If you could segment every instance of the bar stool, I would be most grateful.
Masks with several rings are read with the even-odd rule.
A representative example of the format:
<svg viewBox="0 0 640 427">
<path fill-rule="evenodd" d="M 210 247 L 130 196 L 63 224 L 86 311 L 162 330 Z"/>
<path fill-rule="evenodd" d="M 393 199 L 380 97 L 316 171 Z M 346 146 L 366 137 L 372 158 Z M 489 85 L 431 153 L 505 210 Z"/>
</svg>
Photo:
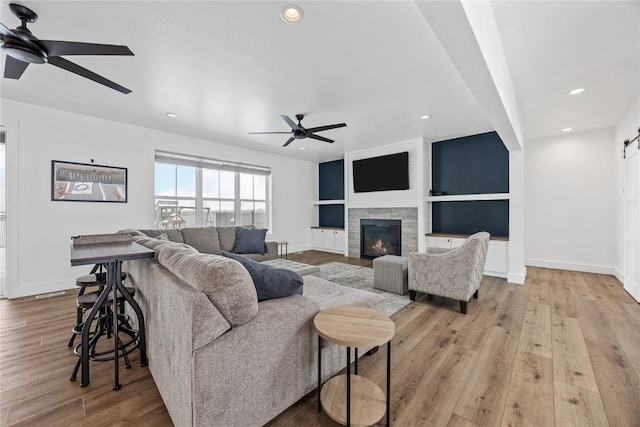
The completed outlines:
<svg viewBox="0 0 640 427">
<path fill-rule="evenodd" d="M 129 316 L 124 313 L 124 306 L 125 300 L 123 295 L 118 291 L 116 303 L 116 308 L 119 312 L 118 317 L 118 330 L 123 333 L 129 336 L 129 340 L 123 342 L 119 336 L 114 336 L 118 343 L 118 354 L 114 354 L 114 346 L 110 346 L 107 350 L 97 352 L 96 348 L 100 337 L 106 335 L 107 339 L 111 338 L 113 334 L 113 312 L 111 308 L 113 304 L 113 296 L 110 292 L 102 305 L 100 314 L 93 320 L 96 326 L 89 336 L 89 359 L 95 361 L 112 361 L 116 358 L 122 356 L 125 360 L 126 367 L 128 370 L 131 366 L 128 355 L 137 348 L 139 339 L 138 331 L 132 328 L 129 322 Z M 78 296 L 76 303 L 79 310 L 91 310 L 97 302 L 102 291 L 97 291 Z M 74 347 L 74 353 L 78 358 L 71 375 L 70 380 L 75 381 L 77 374 L 82 362 L 81 355 L 81 342 Z M 131 297 L 135 296 L 135 289 L 131 287 L 125 287 Z M 84 322 L 74 328 L 74 337 L 76 328 L 81 332 L 84 326 Z"/>
<path fill-rule="evenodd" d="M 99 287 L 101 291 L 106 282 L 106 271 L 103 271 L 105 268 L 103 264 L 96 264 L 88 275 L 81 276 L 76 279 L 76 284 L 79 288 L 78 293 L 78 297 L 83 296 L 86 291 L 86 288 L 95 287 Z M 72 334 L 68 343 L 68 347 L 72 348 L 76 337 L 77 336 L 82 334 L 82 328 L 84 324 L 83 320 L 83 316 L 85 309 L 80 307 L 77 304 L 76 324 L 72 329 Z M 125 281 L 127 274 L 123 271 L 120 278 Z"/>
</svg>

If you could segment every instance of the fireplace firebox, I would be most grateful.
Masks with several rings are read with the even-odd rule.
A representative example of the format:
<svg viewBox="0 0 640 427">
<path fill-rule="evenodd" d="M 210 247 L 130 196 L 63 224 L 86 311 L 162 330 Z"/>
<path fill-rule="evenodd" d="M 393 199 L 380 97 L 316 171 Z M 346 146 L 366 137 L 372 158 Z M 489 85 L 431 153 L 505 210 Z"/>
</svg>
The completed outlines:
<svg viewBox="0 0 640 427">
<path fill-rule="evenodd" d="M 372 259 L 386 255 L 401 255 L 401 220 L 371 219 L 360 219 L 360 235 L 361 239 L 360 246 L 360 257 L 364 259 Z"/>
</svg>

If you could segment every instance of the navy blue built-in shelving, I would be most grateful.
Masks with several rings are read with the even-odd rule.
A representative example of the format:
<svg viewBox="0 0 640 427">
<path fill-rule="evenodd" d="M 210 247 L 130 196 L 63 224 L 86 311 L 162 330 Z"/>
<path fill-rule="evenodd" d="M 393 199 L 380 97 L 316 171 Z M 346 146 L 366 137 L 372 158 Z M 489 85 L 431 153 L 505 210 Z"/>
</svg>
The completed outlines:
<svg viewBox="0 0 640 427">
<path fill-rule="evenodd" d="M 341 201 L 335 203 L 319 205 L 319 227 L 331 227 L 344 228 L 344 189 L 344 160 L 337 160 L 335 161 L 319 163 L 318 168 L 319 192 L 319 201 Z"/>
<path fill-rule="evenodd" d="M 431 147 L 432 173 L 431 189 L 433 197 L 428 198 L 432 205 L 432 233 L 472 234 L 478 231 L 487 231 L 493 236 L 508 236 L 509 224 L 509 153 L 496 131 L 433 143 Z"/>
</svg>

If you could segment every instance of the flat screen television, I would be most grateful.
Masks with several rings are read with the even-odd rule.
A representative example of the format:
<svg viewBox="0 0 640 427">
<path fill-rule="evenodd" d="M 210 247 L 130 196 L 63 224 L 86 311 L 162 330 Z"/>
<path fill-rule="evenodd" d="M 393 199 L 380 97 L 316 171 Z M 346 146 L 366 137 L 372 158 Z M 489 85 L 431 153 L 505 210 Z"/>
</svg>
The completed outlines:
<svg viewBox="0 0 640 427">
<path fill-rule="evenodd" d="M 402 152 L 388 155 L 357 160 L 352 161 L 354 193 L 382 191 L 405 190 L 409 189 L 409 168 L 408 164 L 409 152 Z"/>
</svg>

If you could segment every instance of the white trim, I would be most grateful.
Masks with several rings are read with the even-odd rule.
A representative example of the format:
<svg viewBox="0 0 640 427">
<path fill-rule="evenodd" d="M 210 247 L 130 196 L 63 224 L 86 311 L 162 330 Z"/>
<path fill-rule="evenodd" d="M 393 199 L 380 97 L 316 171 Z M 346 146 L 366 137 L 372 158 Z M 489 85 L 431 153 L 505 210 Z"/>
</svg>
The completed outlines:
<svg viewBox="0 0 640 427">
<path fill-rule="evenodd" d="M 36 283 L 25 286 L 19 286 L 17 295 L 11 295 L 10 298 L 16 298 L 28 296 L 32 296 L 66 290 L 70 290 L 75 292 L 76 287 L 68 285 L 71 283 L 75 283 L 75 277 L 67 279 L 56 281 Z"/>
<path fill-rule="evenodd" d="M 510 200 L 510 193 L 488 193 L 486 194 L 471 194 L 455 195 L 433 196 L 427 196 L 426 199 L 427 202 L 438 202 L 461 201 L 491 200 Z"/>
<path fill-rule="evenodd" d="M 483 270 L 483 275 L 494 277 L 503 278 L 507 278 L 507 274 L 503 272 L 490 271 L 486 270 L 484 272 Z"/>
<path fill-rule="evenodd" d="M 290 255 L 299 252 L 313 250 L 312 246 L 309 244 L 305 244 L 307 245 L 303 245 L 289 246 L 288 249 L 287 254 Z"/>
<path fill-rule="evenodd" d="M 340 204 L 344 204 L 346 200 L 342 199 L 337 199 L 335 200 L 321 200 L 313 201 L 312 204 L 315 205 L 327 205 Z"/>
<path fill-rule="evenodd" d="M 613 270 L 614 270 L 613 275 L 622 283 L 624 283 L 624 274 L 616 267 L 614 267 Z"/>
<path fill-rule="evenodd" d="M 623 289 L 635 300 L 639 303 L 640 303 L 640 299 L 636 296 L 640 294 L 640 286 L 634 286 L 634 284 L 627 283 Z"/>
<path fill-rule="evenodd" d="M 523 285 L 525 282 L 527 274 L 527 269 L 525 265 L 521 274 L 515 274 L 511 273 L 507 274 L 507 282 L 510 283 Z"/>
<path fill-rule="evenodd" d="M 544 260 L 526 258 L 524 263 L 528 266 L 548 268 L 582 272 L 591 273 L 615 275 L 616 268 L 612 266 L 608 266 L 588 264 L 574 263 L 558 261 Z"/>
</svg>

